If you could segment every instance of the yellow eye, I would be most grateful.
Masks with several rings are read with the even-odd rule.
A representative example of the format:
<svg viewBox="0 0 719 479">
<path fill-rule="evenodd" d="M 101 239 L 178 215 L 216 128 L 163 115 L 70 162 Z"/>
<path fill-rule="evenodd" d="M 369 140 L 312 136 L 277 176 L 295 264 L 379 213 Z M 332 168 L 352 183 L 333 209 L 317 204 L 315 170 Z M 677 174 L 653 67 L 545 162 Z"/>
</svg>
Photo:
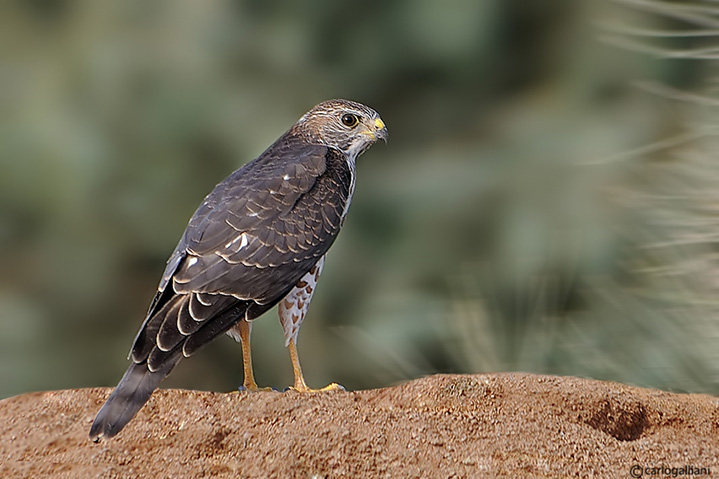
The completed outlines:
<svg viewBox="0 0 719 479">
<path fill-rule="evenodd" d="M 342 124 L 348 127 L 353 127 L 358 124 L 359 120 L 357 116 L 356 115 L 347 113 L 342 116 L 341 119 Z"/>
</svg>

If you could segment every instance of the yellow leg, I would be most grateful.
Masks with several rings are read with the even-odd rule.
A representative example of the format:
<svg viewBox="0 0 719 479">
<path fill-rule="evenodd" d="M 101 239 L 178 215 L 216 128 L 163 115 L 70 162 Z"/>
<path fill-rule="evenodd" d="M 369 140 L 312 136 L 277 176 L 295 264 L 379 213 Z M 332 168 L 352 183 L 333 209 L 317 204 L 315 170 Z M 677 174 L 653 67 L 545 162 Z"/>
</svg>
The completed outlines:
<svg viewBox="0 0 719 479">
<path fill-rule="evenodd" d="M 344 390 L 344 387 L 336 383 L 333 383 L 321 389 L 310 389 L 305 382 L 300 364 L 296 346 L 294 339 L 290 339 L 288 347 L 289 349 L 292 363 L 295 380 L 294 381 L 294 387 L 290 388 L 300 392 L 314 392 L 338 390 Z"/>
<path fill-rule="evenodd" d="M 244 390 L 253 392 L 258 391 L 271 391 L 273 388 L 259 388 L 255 380 L 253 370 L 250 341 L 251 325 L 247 320 L 242 319 L 239 323 L 239 330 L 241 339 L 241 343 L 243 360 L 244 379 L 243 386 Z"/>
</svg>

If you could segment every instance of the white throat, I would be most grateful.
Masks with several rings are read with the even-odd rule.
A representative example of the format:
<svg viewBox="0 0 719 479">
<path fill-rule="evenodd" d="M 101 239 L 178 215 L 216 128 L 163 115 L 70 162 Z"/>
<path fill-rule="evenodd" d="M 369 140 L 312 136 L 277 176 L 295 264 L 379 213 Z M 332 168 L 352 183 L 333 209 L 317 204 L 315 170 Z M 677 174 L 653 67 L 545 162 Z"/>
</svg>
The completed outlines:
<svg viewBox="0 0 719 479">
<path fill-rule="evenodd" d="M 346 203 L 341 216 L 343 222 L 349 209 L 350 204 L 355 190 L 356 176 L 356 159 L 359 152 L 350 150 L 347 153 L 347 162 L 350 172 L 350 184 L 348 196 Z"/>
</svg>

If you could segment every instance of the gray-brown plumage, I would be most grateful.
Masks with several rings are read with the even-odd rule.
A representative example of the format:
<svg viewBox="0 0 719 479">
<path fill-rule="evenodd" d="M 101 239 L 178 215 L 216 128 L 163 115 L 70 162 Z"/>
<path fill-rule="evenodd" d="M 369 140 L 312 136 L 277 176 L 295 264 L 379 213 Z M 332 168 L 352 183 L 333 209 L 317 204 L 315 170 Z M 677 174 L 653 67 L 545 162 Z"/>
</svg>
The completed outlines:
<svg viewBox="0 0 719 479">
<path fill-rule="evenodd" d="M 345 100 L 329 100 L 314 107 L 262 154 L 226 178 L 208 195 L 192 217 L 168 263 L 155 296 L 130 352 L 131 365 L 97 416 L 90 430 L 91 440 L 114 436 L 132 419 L 162 381 L 183 357 L 188 357 L 217 336 L 227 332 L 242 340 L 246 388 L 256 389 L 251 367 L 249 345 L 249 322 L 281 301 L 280 316 L 292 357 L 296 390 L 307 391 L 296 354 L 295 342 L 326 253 L 338 234 L 352 197 L 355 178 L 355 159 L 378 139 L 387 139 L 387 129 L 375 111 L 361 104 Z"/>
</svg>

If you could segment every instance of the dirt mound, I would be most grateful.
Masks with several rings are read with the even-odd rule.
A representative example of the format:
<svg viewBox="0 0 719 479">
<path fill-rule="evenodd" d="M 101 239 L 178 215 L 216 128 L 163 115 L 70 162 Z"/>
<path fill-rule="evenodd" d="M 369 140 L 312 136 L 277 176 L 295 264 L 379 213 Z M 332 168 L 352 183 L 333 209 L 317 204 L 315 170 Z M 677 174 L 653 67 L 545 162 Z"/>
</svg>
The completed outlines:
<svg viewBox="0 0 719 479">
<path fill-rule="evenodd" d="M 304 395 L 295 392 L 219 393 L 160 389 L 118 437 L 93 444 L 87 436 L 92 419 L 111 389 L 101 388 L 26 394 L 0 401 L 0 477 L 65 478 L 104 477 L 162 478 L 166 477 L 299 478 L 407 477 L 440 478 L 515 477 L 708 477 L 719 472 L 719 399 L 703 395 L 681 395 L 586 379 L 518 374 L 495 374 L 470 376 L 442 375 L 429 377 L 386 389 L 349 392 L 341 391 Z"/>
</svg>

